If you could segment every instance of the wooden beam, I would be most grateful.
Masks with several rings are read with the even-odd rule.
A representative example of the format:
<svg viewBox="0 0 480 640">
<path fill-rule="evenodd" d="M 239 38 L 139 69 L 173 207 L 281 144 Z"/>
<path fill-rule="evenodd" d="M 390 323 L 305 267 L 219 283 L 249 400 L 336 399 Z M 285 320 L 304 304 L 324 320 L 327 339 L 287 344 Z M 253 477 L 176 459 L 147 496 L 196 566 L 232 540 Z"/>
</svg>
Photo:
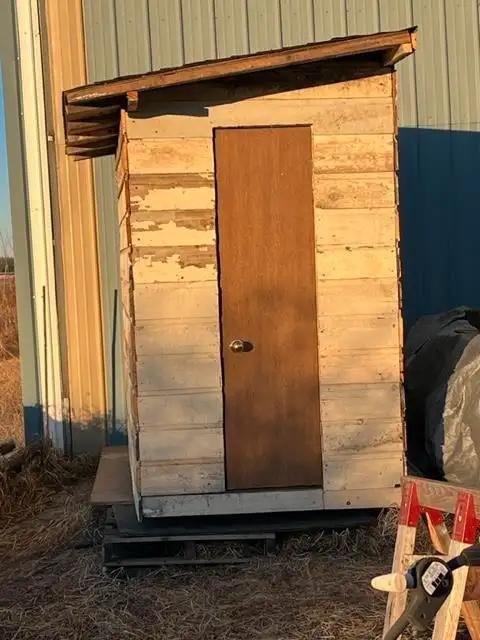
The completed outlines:
<svg viewBox="0 0 480 640">
<path fill-rule="evenodd" d="M 404 58 L 413 53 L 414 49 L 410 43 L 402 44 L 396 47 L 389 49 L 384 53 L 383 58 L 383 66 L 392 66 Z"/>
<path fill-rule="evenodd" d="M 99 135 L 94 137 L 90 136 L 84 137 L 79 137 L 75 139 L 70 138 L 67 144 L 67 149 L 78 148 L 97 148 L 103 146 L 112 146 L 112 144 L 116 145 L 118 137 L 118 133 L 115 132 L 111 134 Z"/>
<path fill-rule="evenodd" d="M 137 91 L 128 91 L 127 94 L 127 111 L 130 112 L 136 111 L 138 109 L 139 97 L 139 92 Z"/>
<path fill-rule="evenodd" d="M 72 105 L 67 104 L 65 107 L 65 114 L 66 112 L 68 122 L 79 121 L 96 120 L 110 114 L 118 114 L 121 108 L 119 104 L 106 106 Z"/>
<path fill-rule="evenodd" d="M 67 122 L 67 133 L 69 136 L 76 135 L 94 135 L 98 132 L 109 132 L 118 131 L 118 117 L 116 118 L 110 118 L 102 120 L 86 121 L 79 121 Z"/>
<path fill-rule="evenodd" d="M 362 36 L 341 38 L 321 43 L 287 48 L 215 61 L 202 62 L 164 71 L 160 71 L 83 86 L 66 91 L 64 95 L 67 106 L 84 102 L 124 95 L 128 92 L 140 91 L 169 86 L 277 68 L 335 58 L 383 51 L 398 47 L 404 44 L 411 45 L 413 29 L 405 29 L 400 31 Z"/>
</svg>

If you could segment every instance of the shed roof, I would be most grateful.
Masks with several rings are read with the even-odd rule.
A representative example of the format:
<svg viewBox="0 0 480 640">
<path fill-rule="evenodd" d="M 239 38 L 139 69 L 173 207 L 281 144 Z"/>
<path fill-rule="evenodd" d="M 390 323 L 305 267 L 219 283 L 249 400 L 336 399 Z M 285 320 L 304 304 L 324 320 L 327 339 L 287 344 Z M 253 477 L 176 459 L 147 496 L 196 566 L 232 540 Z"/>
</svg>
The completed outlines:
<svg viewBox="0 0 480 640">
<path fill-rule="evenodd" d="M 65 91 L 63 95 L 66 144 L 66 153 L 81 157 L 93 157 L 115 153 L 119 127 L 120 109 L 135 110 L 138 103 L 138 97 L 141 92 L 175 86 L 288 67 L 294 67 L 333 59 L 371 54 L 379 66 L 391 66 L 414 51 L 416 44 L 415 36 L 416 26 L 402 30 L 359 36 L 350 36 L 326 41 L 215 60 L 211 60 L 130 76 L 126 76 L 78 87 Z"/>
</svg>

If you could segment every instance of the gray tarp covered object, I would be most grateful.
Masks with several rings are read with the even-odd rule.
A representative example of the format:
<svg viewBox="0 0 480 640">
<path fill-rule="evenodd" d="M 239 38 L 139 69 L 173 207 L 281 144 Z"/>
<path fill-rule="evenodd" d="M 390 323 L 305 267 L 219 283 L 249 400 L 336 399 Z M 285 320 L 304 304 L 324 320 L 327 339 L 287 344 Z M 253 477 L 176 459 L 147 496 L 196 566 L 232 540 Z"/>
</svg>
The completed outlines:
<svg viewBox="0 0 480 640">
<path fill-rule="evenodd" d="M 407 417 L 408 457 L 413 470 L 429 477 L 445 479 L 450 482 L 473 486 L 480 485 L 480 313 L 463 306 L 441 314 L 422 317 L 414 326 L 408 336 L 405 347 L 405 385 Z"/>
</svg>

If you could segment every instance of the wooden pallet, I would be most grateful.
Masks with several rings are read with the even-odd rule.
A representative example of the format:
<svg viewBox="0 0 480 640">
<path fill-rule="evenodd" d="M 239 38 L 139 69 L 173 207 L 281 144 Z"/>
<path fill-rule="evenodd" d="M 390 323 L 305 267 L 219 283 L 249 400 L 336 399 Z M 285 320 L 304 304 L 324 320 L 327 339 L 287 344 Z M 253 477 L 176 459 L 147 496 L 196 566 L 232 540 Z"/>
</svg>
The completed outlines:
<svg viewBox="0 0 480 640">
<path fill-rule="evenodd" d="M 229 553 L 218 555 L 206 556 L 199 553 L 199 548 L 212 543 L 235 543 L 242 542 L 256 544 L 260 551 L 265 555 L 275 550 L 276 537 L 275 533 L 262 531 L 237 533 L 220 532 L 212 533 L 168 533 L 168 529 L 164 534 L 156 533 L 152 535 L 122 535 L 118 528 L 112 510 L 107 515 L 104 528 L 103 549 L 103 562 L 105 568 L 134 567 L 146 567 L 168 565 L 235 564 L 249 562 L 252 557 L 239 557 Z"/>
<path fill-rule="evenodd" d="M 475 514 L 480 512 L 480 491 L 440 482 L 411 477 L 405 477 L 402 482 L 402 500 L 392 569 L 392 573 L 404 573 L 410 565 L 422 556 L 414 555 L 417 529 L 422 513 L 426 518 L 431 540 L 436 552 L 447 559 L 456 556 L 466 547 L 476 542 L 480 521 Z M 432 640 L 455 640 L 460 617 L 464 619 L 472 640 L 480 640 L 480 607 L 478 601 L 464 601 L 465 591 L 469 571 L 466 567 L 457 570 L 454 574 L 454 587 L 449 597 L 437 615 Z M 407 592 L 390 593 L 385 616 L 384 635 L 402 614 L 406 606 Z M 450 534 L 445 523 L 444 514 L 455 514 L 452 534 Z M 470 570 L 476 579 L 476 570 Z"/>
</svg>

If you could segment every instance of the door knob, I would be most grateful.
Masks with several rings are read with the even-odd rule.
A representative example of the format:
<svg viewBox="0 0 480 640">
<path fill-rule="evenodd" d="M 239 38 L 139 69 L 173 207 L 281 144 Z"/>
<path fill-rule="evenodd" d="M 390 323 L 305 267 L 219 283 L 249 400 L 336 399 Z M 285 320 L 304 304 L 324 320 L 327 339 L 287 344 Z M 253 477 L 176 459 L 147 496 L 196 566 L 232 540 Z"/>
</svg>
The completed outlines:
<svg viewBox="0 0 480 640">
<path fill-rule="evenodd" d="M 245 351 L 246 349 L 246 345 L 244 341 L 239 339 L 235 339 L 230 343 L 229 348 L 235 353 L 240 353 Z"/>
</svg>

